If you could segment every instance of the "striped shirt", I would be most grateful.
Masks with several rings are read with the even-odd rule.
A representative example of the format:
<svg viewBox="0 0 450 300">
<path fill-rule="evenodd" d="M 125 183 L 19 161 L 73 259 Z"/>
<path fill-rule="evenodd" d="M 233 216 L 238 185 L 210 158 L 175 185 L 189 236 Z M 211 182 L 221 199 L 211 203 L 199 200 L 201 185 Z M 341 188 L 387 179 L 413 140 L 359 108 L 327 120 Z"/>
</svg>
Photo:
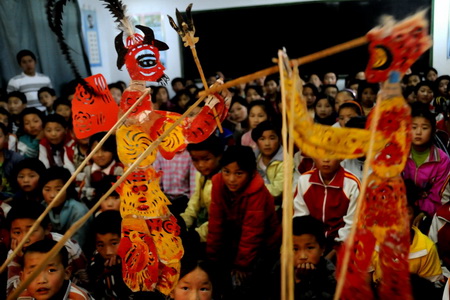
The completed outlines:
<svg viewBox="0 0 450 300">
<path fill-rule="evenodd" d="M 45 87 L 52 87 L 51 81 L 49 77 L 41 73 L 37 73 L 33 76 L 29 76 L 22 72 L 21 74 L 14 77 L 9 80 L 7 88 L 7 92 L 9 93 L 14 91 L 18 91 L 24 93 L 27 99 L 27 107 L 36 107 L 42 110 L 45 109 L 39 101 L 37 93 L 40 88 Z"/>
</svg>

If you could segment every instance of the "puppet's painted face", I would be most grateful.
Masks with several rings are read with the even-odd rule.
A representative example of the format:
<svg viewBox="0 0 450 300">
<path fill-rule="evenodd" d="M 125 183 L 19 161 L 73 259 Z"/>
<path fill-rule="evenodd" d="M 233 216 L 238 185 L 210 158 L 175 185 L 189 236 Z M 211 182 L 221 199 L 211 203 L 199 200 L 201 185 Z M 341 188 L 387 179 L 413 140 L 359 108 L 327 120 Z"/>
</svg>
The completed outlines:
<svg viewBox="0 0 450 300">
<path fill-rule="evenodd" d="M 125 63 L 130 76 L 133 80 L 156 81 L 164 75 L 165 67 L 161 64 L 160 59 L 159 51 L 156 47 L 146 44 L 138 44 L 129 50 L 126 56 Z"/>
</svg>

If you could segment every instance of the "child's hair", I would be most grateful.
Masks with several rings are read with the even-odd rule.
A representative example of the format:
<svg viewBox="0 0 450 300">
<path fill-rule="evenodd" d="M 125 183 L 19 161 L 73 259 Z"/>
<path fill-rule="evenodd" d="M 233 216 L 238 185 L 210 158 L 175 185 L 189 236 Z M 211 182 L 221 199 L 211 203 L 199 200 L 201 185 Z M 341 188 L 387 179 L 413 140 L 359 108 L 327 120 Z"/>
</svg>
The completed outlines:
<svg viewBox="0 0 450 300">
<path fill-rule="evenodd" d="M 438 95 L 439 95 L 439 89 L 438 91 L 439 84 L 442 80 L 446 80 L 450 81 L 450 76 L 448 75 L 441 75 L 443 76 L 439 76 L 434 82 L 435 90 L 434 89 L 435 96 Z M 449 83 L 447 87 L 449 87 L 450 85 Z"/>
<path fill-rule="evenodd" d="M 41 176 L 45 171 L 46 169 L 45 165 L 37 158 L 25 158 L 17 163 L 14 167 L 12 173 L 13 174 L 12 178 L 14 179 L 11 184 L 15 186 L 16 189 L 18 189 L 17 178 L 19 173 L 24 169 L 29 169 L 33 171 L 34 171 Z"/>
<path fill-rule="evenodd" d="M 56 241 L 49 239 L 43 239 L 45 240 L 38 241 L 27 247 L 24 253 L 24 257 L 29 253 L 40 253 L 44 254 L 50 252 L 57 243 Z M 69 256 L 66 247 L 62 247 L 58 254 L 60 256 L 62 265 L 66 268 L 68 267 L 69 263 Z"/>
<path fill-rule="evenodd" d="M 15 97 L 20 99 L 23 104 L 27 104 L 27 99 L 24 93 L 18 91 L 15 91 L 8 93 L 6 97 L 7 100 L 12 97 Z"/>
<path fill-rule="evenodd" d="M 95 190 L 95 195 L 98 201 L 107 191 L 108 191 L 117 180 L 117 176 L 115 175 L 105 175 L 97 182 L 92 182 L 92 186 Z M 117 191 L 114 190 L 110 195 L 110 196 L 119 198 L 120 197 Z"/>
<path fill-rule="evenodd" d="M 337 94 L 338 95 L 342 93 L 344 93 L 351 97 L 354 101 L 356 101 L 356 97 L 354 91 L 350 89 L 346 88 L 347 89 L 339 90 Z"/>
<path fill-rule="evenodd" d="M 110 135 L 107 139 L 103 144 L 101 148 L 103 151 L 107 151 L 113 153 L 113 160 L 114 158 L 117 162 L 118 160 L 117 145 L 116 139 L 114 135 Z M 89 152 L 93 151 L 92 150 L 93 144 L 96 142 L 100 142 L 107 133 L 108 132 L 100 132 L 93 134 L 89 139 Z"/>
<path fill-rule="evenodd" d="M 234 162 L 238 164 L 239 168 L 251 174 L 256 170 L 256 158 L 254 153 L 251 147 L 245 146 L 234 145 L 228 147 L 224 153 L 220 162 L 221 167 L 224 167 Z"/>
<path fill-rule="evenodd" d="M 183 86 L 185 86 L 186 82 L 184 78 L 177 77 L 175 78 L 171 81 L 171 86 L 173 86 L 178 82 L 182 83 Z"/>
<path fill-rule="evenodd" d="M 19 65 L 20 65 L 21 61 L 22 58 L 26 56 L 30 56 L 34 61 L 36 61 L 36 57 L 34 53 L 31 51 L 26 49 L 22 49 L 24 50 L 21 50 L 17 53 L 16 58 Z"/>
<path fill-rule="evenodd" d="M 355 101 L 348 101 L 340 105 L 339 109 L 339 113 L 342 109 L 346 108 L 350 108 L 354 110 L 359 116 L 363 115 L 363 111 L 361 106 L 360 105 L 360 104 Z"/>
<path fill-rule="evenodd" d="M 69 100 L 62 98 L 58 98 L 58 99 L 54 101 L 53 106 L 53 110 L 57 111 L 56 110 L 59 105 L 64 105 L 69 107 L 72 108 L 72 104 Z"/>
<path fill-rule="evenodd" d="M 420 211 L 420 210 L 416 204 L 417 202 L 420 198 L 420 196 L 423 192 L 420 188 L 415 185 L 414 181 L 410 179 L 405 179 L 404 182 L 406 191 L 407 205 L 407 206 L 412 208 L 416 217 Z"/>
<path fill-rule="evenodd" d="M 415 90 L 415 86 L 406 86 L 406 88 L 404 89 L 402 94 L 405 99 L 407 99 L 410 94 L 412 93 L 416 94 Z"/>
<path fill-rule="evenodd" d="M 110 210 L 100 213 L 94 220 L 94 226 L 93 224 L 95 234 L 105 234 L 109 233 L 114 234 L 121 235 L 121 223 L 122 219 L 119 211 Z"/>
<path fill-rule="evenodd" d="M 262 136 L 265 131 L 273 130 L 278 137 L 279 138 L 281 138 L 281 133 L 280 129 L 271 122 L 269 121 L 264 121 L 260 123 L 259 123 L 256 128 L 253 129 L 251 133 L 251 138 L 252 136 L 253 141 L 257 142 L 260 137 Z"/>
<path fill-rule="evenodd" d="M 43 87 L 38 90 L 38 99 L 40 95 L 40 94 L 46 92 L 50 94 L 52 96 L 56 96 L 56 94 L 55 90 L 49 87 Z"/>
<path fill-rule="evenodd" d="M 111 90 L 112 88 L 116 88 L 120 90 L 123 94 L 124 90 L 123 87 L 120 83 L 116 82 L 114 83 L 112 83 L 108 85 L 108 89 Z"/>
<path fill-rule="evenodd" d="M 303 89 L 308 88 L 310 88 L 315 96 L 317 97 L 319 95 L 319 91 L 318 89 L 314 84 L 310 83 L 307 83 L 303 85 Z"/>
<path fill-rule="evenodd" d="M 248 104 L 246 100 L 243 98 L 239 96 L 233 96 L 230 104 L 230 110 L 234 104 L 237 103 L 238 103 L 247 108 L 248 108 Z"/>
<path fill-rule="evenodd" d="M 67 184 L 65 183 L 69 181 L 71 174 L 69 170 L 63 167 L 54 166 L 45 170 L 45 172 L 41 175 L 39 179 L 40 187 L 42 188 L 49 182 L 55 180 L 61 180 L 63 184 Z M 78 199 L 77 194 L 75 190 L 75 184 L 73 181 L 69 186 L 66 191 L 66 199 Z"/>
<path fill-rule="evenodd" d="M 315 109 L 317 105 L 320 100 L 325 99 L 326 99 L 332 108 L 333 111 L 335 111 L 335 99 L 334 97 L 323 94 L 319 94 L 316 98 L 315 102 L 314 102 L 313 106 Z"/>
<path fill-rule="evenodd" d="M 246 95 L 248 90 L 253 89 L 261 96 L 262 99 L 263 97 L 263 90 L 261 86 L 257 85 L 247 85 L 245 89 L 245 95 Z"/>
<path fill-rule="evenodd" d="M 368 88 L 372 89 L 373 90 L 375 94 L 377 94 L 379 90 L 379 84 L 377 83 L 370 83 L 366 81 L 361 81 L 358 87 L 357 96 L 358 94 L 358 100 L 361 101 L 361 98 L 364 90 Z"/>
<path fill-rule="evenodd" d="M 293 219 L 293 236 L 300 236 L 304 234 L 308 234 L 313 235 L 318 243 L 322 248 L 325 247 L 325 241 L 326 243 L 324 224 L 320 221 L 316 219 L 309 215 L 305 216 L 295 217 Z"/>
<path fill-rule="evenodd" d="M 278 86 L 279 84 L 279 76 L 275 75 L 271 75 L 267 76 L 264 80 L 264 85 L 265 85 L 270 81 L 274 81 Z"/>
<path fill-rule="evenodd" d="M 187 145 L 187 150 L 188 152 L 195 151 L 208 151 L 213 155 L 217 157 L 223 154 L 224 150 L 224 145 L 220 138 L 219 138 L 213 134 L 203 141 L 199 143 L 191 143 Z"/>
<path fill-rule="evenodd" d="M 436 87 L 437 80 L 434 82 L 426 80 L 418 83 L 414 88 L 414 92 L 417 96 L 417 94 L 419 90 L 422 86 L 428 86 L 433 92 L 434 93 L 436 92 L 435 85 Z"/>
<path fill-rule="evenodd" d="M 349 119 L 345 125 L 345 127 L 352 128 L 354 128 L 365 129 L 367 120 L 367 117 L 363 116 L 357 116 Z"/>
<path fill-rule="evenodd" d="M 182 260 L 181 263 L 180 274 L 179 278 L 181 279 L 188 274 L 193 271 L 198 267 L 199 268 L 207 274 L 211 282 L 212 276 L 212 271 L 213 271 L 209 264 L 205 261 L 199 260 L 199 261 L 188 259 L 186 260 Z"/>
<path fill-rule="evenodd" d="M 167 88 L 168 87 L 162 86 L 152 86 L 152 102 L 155 103 L 156 101 L 156 96 L 158 93 L 160 89 L 165 89 L 167 93 L 168 99 L 169 100 L 170 100 L 169 96 L 169 92 Z"/>
<path fill-rule="evenodd" d="M 8 213 L 6 220 L 7 225 L 9 230 L 11 229 L 12 222 L 18 219 L 26 219 L 37 220 L 45 210 L 45 207 L 41 204 L 34 201 L 28 201 L 20 199 L 21 203 L 26 203 L 26 205 L 17 205 L 12 207 Z M 48 215 L 46 215 L 39 225 L 44 228 L 48 228 L 50 224 L 50 219 Z"/>
<path fill-rule="evenodd" d="M 325 91 L 326 89 L 332 87 L 330 88 L 334 88 L 338 91 L 339 91 L 339 87 L 338 89 L 337 85 L 333 84 L 329 84 L 327 85 L 323 85 L 322 87 L 322 91 Z"/>
<path fill-rule="evenodd" d="M 26 107 L 22 112 L 20 116 L 20 120 L 21 120 L 20 124 L 20 128 L 23 133 L 24 131 L 24 117 L 27 115 L 34 114 L 38 116 L 41 120 L 43 123 L 45 118 L 45 117 L 42 111 L 34 107 Z"/>
<path fill-rule="evenodd" d="M 46 124 L 49 123 L 56 123 L 60 124 L 63 128 L 67 129 L 68 127 L 68 123 L 64 118 L 64 117 L 58 114 L 50 114 L 43 119 L 43 128 L 45 128 Z"/>
<path fill-rule="evenodd" d="M 272 120 L 275 114 L 273 107 L 270 105 L 268 101 L 264 100 L 254 100 L 248 104 L 248 113 L 250 116 L 250 112 L 253 107 L 257 106 L 261 107 L 264 112 L 265 112 L 267 116 L 267 120 Z"/>
<path fill-rule="evenodd" d="M 432 128 L 432 134 L 434 134 L 436 130 L 436 119 L 433 113 L 430 112 L 428 106 L 425 104 L 418 102 L 414 102 L 416 103 L 411 104 L 411 114 L 412 118 L 417 117 L 422 117 L 428 120 L 429 121 Z"/>
</svg>

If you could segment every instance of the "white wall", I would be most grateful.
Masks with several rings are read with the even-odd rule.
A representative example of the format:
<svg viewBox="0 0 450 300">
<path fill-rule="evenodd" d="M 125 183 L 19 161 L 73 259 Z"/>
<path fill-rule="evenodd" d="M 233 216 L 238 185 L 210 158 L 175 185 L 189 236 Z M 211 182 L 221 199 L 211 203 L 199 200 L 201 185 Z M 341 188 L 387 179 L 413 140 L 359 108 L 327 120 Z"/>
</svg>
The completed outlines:
<svg viewBox="0 0 450 300">
<path fill-rule="evenodd" d="M 130 15 L 149 14 L 160 13 L 163 17 L 163 29 L 166 38 L 164 42 L 168 44 L 170 48 L 167 52 L 166 74 L 171 78 L 177 77 L 181 77 L 181 68 L 179 47 L 180 39 L 176 32 L 170 27 L 166 15 L 174 17 L 176 8 L 183 12 L 189 3 L 194 2 L 193 10 L 201 11 L 202 10 L 221 9 L 225 8 L 288 3 L 307 2 L 304 0 L 284 0 L 280 1 L 266 0 L 229 0 L 225 1 L 211 0 L 196 0 L 198 1 L 187 0 L 122 0 L 127 6 Z M 100 36 L 100 45 L 102 53 L 102 66 L 92 68 L 92 74 L 102 73 L 108 82 L 120 80 L 128 82 L 129 78 L 124 66 L 123 71 L 118 71 L 116 65 L 116 54 L 114 46 L 114 38 L 120 32 L 115 27 L 112 16 L 104 7 L 103 2 L 88 0 L 79 0 L 80 6 L 90 8 L 96 10 L 98 20 Z M 434 45 L 432 59 L 432 65 L 438 70 L 439 74 L 450 74 L 450 61 L 447 57 L 447 44 L 449 25 L 449 19 L 450 1 L 446 0 L 433 0 L 433 15 L 434 21 L 432 25 Z"/>
</svg>

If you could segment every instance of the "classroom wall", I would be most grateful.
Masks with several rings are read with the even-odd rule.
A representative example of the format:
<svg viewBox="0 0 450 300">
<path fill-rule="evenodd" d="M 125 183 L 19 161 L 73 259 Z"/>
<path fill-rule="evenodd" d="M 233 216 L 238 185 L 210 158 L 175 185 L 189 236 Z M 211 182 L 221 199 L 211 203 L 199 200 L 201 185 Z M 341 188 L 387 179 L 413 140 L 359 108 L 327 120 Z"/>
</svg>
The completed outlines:
<svg viewBox="0 0 450 300">
<path fill-rule="evenodd" d="M 180 50 L 180 39 L 176 32 L 170 27 L 166 15 L 175 16 L 175 9 L 177 8 L 183 12 L 189 3 L 194 2 L 193 10 L 205 10 L 273 4 L 306 2 L 307 1 L 291 0 L 276 1 L 266 0 L 230 0 L 224 1 L 200 0 L 196 1 L 188 0 L 179 0 L 175 1 L 171 0 L 145 0 L 122 0 L 127 5 L 129 14 L 134 15 L 160 13 L 163 17 L 163 31 L 165 35 L 165 42 L 171 47 L 167 52 L 166 74 L 171 78 L 177 77 L 181 76 L 182 72 L 180 59 L 181 55 Z M 124 67 L 123 71 L 118 71 L 116 65 L 116 53 L 114 47 L 114 38 L 119 32 L 116 27 L 110 14 L 104 7 L 103 2 L 88 0 L 79 0 L 80 7 L 86 7 L 96 10 L 98 20 L 100 36 L 100 46 L 102 54 L 102 67 L 92 67 L 92 74 L 102 73 L 108 82 L 113 82 L 119 80 L 129 81 L 129 77 Z M 446 0 L 434 0 L 432 10 L 433 24 L 431 24 L 434 44 L 432 52 L 432 65 L 437 69 L 440 74 L 450 74 L 450 61 L 447 57 L 448 46 L 450 1 Z M 218 26 L 218 34 L 221 29 Z"/>
</svg>

